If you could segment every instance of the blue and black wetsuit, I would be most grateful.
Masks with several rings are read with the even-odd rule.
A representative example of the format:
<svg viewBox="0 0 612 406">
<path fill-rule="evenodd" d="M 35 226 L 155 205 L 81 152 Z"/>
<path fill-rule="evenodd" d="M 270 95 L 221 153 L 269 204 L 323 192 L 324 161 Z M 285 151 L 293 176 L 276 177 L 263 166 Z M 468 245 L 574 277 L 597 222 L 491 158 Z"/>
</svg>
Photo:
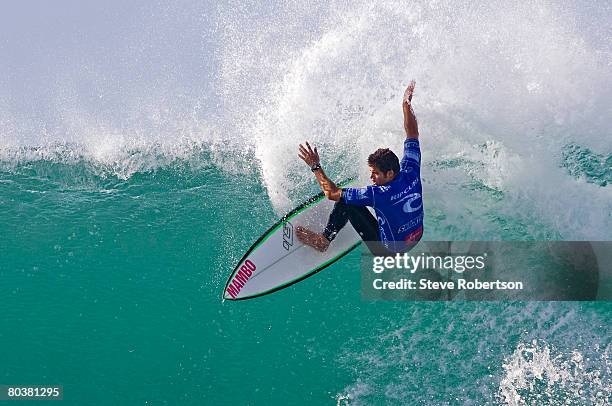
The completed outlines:
<svg viewBox="0 0 612 406">
<path fill-rule="evenodd" d="M 362 188 L 343 188 L 341 199 L 335 205 L 323 234 L 330 242 L 349 220 L 374 254 L 381 255 L 405 251 L 413 246 L 416 241 L 420 240 L 423 230 L 423 214 L 422 187 L 420 177 L 420 171 L 421 153 L 418 139 L 411 139 L 407 138 L 404 143 L 404 155 L 400 163 L 400 171 L 396 177 L 386 185 L 380 186 L 373 185 Z M 372 215 L 366 206 L 373 207 L 377 218 Z"/>
</svg>

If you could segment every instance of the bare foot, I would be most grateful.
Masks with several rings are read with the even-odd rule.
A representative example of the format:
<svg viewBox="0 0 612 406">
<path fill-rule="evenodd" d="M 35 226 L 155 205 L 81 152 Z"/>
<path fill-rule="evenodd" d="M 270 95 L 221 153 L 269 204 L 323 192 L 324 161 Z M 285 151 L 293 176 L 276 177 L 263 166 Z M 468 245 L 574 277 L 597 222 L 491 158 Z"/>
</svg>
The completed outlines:
<svg viewBox="0 0 612 406">
<path fill-rule="evenodd" d="M 405 91 L 404 95 L 403 102 L 408 104 L 410 106 L 411 102 L 416 82 L 414 81 L 416 80 L 412 80 L 409 84 Z"/>
<path fill-rule="evenodd" d="M 297 226 L 296 229 L 296 234 L 298 239 L 303 243 L 308 246 L 312 247 L 321 252 L 325 252 L 331 243 L 321 234 L 316 233 L 308 229 L 301 226 Z"/>
</svg>

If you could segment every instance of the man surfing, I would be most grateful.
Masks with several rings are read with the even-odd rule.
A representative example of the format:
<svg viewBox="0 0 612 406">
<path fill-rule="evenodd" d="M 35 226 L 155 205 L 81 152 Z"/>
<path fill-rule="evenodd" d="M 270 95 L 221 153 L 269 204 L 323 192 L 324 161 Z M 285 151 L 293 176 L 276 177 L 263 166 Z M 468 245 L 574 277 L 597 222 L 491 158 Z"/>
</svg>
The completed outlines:
<svg viewBox="0 0 612 406">
<path fill-rule="evenodd" d="M 422 187 L 420 177 L 420 163 L 421 159 L 417 121 L 411 103 L 415 85 L 414 79 L 405 90 L 402 105 L 406 138 L 404 142 L 404 155 L 401 161 L 390 149 L 378 149 L 368 157 L 368 165 L 370 169 L 373 185 L 362 188 L 340 188 L 326 176 L 321 166 L 317 148 L 312 149 L 308 142 L 299 146 L 299 157 L 310 167 L 326 197 L 336 202 L 323 233 L 318 233 L 301 226 L 296 227 L 296 235 L 301 242 L 322 252 L 326 251 L 338 232 L 350 222 L 374 255 L 392 255 L 398 252 L 406 252 L 421 239 L 423 232 L 423 218 Z M 374 208 L 376 218 L 368 211 L 367 206 Z"/>
</svg>

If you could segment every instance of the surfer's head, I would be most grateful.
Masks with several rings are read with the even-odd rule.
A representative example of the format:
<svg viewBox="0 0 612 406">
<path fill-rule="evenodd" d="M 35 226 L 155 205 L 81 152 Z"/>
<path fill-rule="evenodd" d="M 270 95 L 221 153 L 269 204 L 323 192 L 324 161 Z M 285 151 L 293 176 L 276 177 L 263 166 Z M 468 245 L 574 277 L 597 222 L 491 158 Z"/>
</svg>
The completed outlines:
<svg viewBox="0 0 612 406">
<path fill-rule="evenodd" d="M 371 173 L 370 178 L 375 185 L 381 186 L 386 184 L 393 180 L 400 170 L 399 159 L 391 150 L 387 148 L 383 149 L 382 148 L 377 150 L 368 157 L 368 163 Z"/>
</svg>

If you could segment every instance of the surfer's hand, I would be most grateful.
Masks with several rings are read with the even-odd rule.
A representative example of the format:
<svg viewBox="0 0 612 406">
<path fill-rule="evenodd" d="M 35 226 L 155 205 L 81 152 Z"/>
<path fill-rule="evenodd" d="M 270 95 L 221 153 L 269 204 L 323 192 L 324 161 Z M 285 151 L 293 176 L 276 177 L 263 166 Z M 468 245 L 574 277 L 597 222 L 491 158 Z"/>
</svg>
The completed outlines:
<svg viewBox="0 0 612 406">
<path fill-rule="evenodd" d="M 306 142 L 304 147 L 301 143 L 299 146 L 299 152 L 298 157 L 304 161 L 308 166 L 312 167 L 320 164 L 320 158 L 316 147 L 312 149 L 308 142 Z"/>
<path fill-rule="evenodd" d="M 411 80 L 410 84 L 408 86 L 405 91 L 403 99 L 403 103 L 410 105 L 411 103 L 412 98 L 415 86 L 415 80 Z"/>
</svg>

